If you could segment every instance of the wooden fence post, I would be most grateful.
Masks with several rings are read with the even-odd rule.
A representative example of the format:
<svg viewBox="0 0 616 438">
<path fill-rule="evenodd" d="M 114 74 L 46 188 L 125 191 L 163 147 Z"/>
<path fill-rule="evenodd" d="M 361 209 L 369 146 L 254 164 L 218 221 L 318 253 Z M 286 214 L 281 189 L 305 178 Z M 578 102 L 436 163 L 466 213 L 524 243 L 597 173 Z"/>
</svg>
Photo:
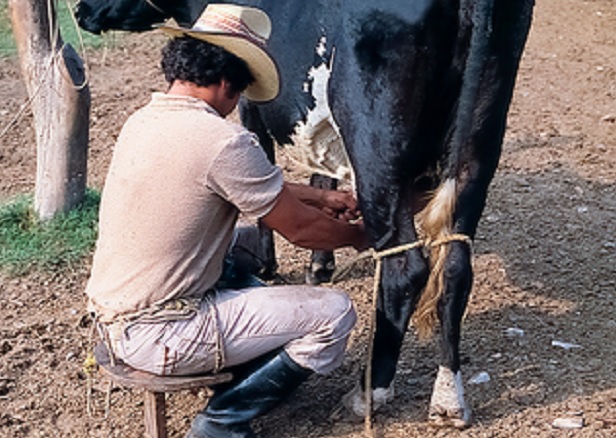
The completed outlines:
<svg viewBox="0 0 616 438">
<path fill-rule="evenodd" d="M 57 21 L 54 0 L 9 0 L 9 4 L 13 31 L 19 55 L 22 73 L 31 103 L 37 144 L 37 169 L 35 187 L 35 209 L 40 219 L 45 220 L 53 217 L 56 213 L 69 211 L 83 200 L 87 176 L 87 151 L 89 136 L 90 93 L 83 64 L 79 56 L 71 46 L 62 42 Z"/>
</svg>

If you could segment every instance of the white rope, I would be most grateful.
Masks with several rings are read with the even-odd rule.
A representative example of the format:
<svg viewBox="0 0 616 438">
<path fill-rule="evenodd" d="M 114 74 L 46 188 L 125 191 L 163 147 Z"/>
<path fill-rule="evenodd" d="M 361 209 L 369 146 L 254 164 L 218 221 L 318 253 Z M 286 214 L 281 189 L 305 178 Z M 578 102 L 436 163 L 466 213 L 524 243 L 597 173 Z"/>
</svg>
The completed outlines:
<svg viewBox="0 0 616 438">
<path fill-rule="evenodd" d="M 20 107 L 20 108 L 10 121 L 5 126 L 0 133 L 1 140 L 9 131 L 13 127 L 22 119 L 26 110 L 30 108 L 32 103 L 39 93 L 45 83 L 51 68 L 55 63 L 64 49 L 56 50 L 56 36 L 58 35 L 59 29 L 54 23 L 52 12 L 52 0 L 47 0 L 48 6 L 49 35 L 51 44 L 52 55 L 50 56 L 47 64 L 44 69 L 39 82 L 31 94 Z M 67 81 L 71 83 L 76 91 L 80 91 L 89 85 L 88 64 L 82 34 L 68 0 L 65 0 L 69 10 L 79 38 L 84 64 L 84 80 L 82 84 L 76 85 L 73 83 L 72 78 L 67 78 L 65 73 L 60 69 L 61 74 Z"/>
<path fill-rule="evenodd" d="M 45 82 L 47 74 L 53 64 L 53 57 L 51 57 L 45 67 L 44 72 L 40 81 L 37 86 L 32 93 L 21 106 L 20 109 L 7 125 L 5 127 L 0 134 L 0 138 L 1 140 L 16 123 L 22 118 L 24 113 L 26 109 L 30 108 L 32 102 L 37 96 Z"/>
</svg>

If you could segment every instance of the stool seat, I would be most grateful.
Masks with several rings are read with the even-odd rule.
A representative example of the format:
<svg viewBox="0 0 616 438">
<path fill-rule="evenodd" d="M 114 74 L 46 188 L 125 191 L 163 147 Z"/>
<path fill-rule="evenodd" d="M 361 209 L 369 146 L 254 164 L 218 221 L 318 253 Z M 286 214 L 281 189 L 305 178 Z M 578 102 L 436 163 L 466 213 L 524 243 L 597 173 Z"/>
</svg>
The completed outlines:
<svg viewBox="0 0 616 438">
<path fill-rule="evenodd" d="M 123 387 L 144 389 L 144 411 L 145 433 L 147 438 L 163 438 L 167 436 L 166 430 L 165 405 L 165 393 L 183 390 L 198 389 L 204 388 L 208 390 L 208 396 L 212 394 L 211 386 L 227 382 L 233 379 L 232 373 L 227 372 L 210 374 L 183 376 L 161 376 L 135 369 L 131 367 L 119 359 L 114 357 L 114 365 L 111 364 L 110 352 L 104 342 L 101 342 L 94 347 L 94 356 L 103 374 L 113 382 Z"/>
<path fill-rule="evenodd" d="M 94 349 L 94 355 L 97 363 L 101 368 L 104 374 L 114 382 L 123 387 L 140 388 L 154 392 L 171 392 L 212 386 L 230 381 L 232 377 L 231 373 L 223 372 L 225 373 L 179 376 L 162 376 L 143 371 L 138 370 L 131 367 L 121 360 L 114 357 L 115 365 L 112 366 L 108 349 L 104 342 L 100 342 Z"/>
</svg>

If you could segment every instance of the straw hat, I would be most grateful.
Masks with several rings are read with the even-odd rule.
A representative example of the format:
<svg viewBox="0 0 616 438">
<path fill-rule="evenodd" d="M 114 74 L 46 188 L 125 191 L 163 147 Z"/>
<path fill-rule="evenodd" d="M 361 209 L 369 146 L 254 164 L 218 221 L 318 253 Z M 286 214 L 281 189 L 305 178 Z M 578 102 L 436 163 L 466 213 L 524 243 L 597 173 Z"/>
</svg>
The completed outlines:
<svg viewBox="0 0 616 438">
<path fill-rule="evenodd" d="M 248 99 L 258 102 L 265 102 L 273 100 L 279 93 L 280 81 L 276 63 L 266 50 L 265 45 L 271 33 L 271 22 L 266 13 L 256 8 L 227 4 L 209 4 L 191 28 L 186 28 L 170 25 L 163 25 L 159 28 L 173 37 L 189 36 L 221 47 L 244 60 L 255 78 L 255 82 L 248 86 L 244 93 Z"/>
</svg>

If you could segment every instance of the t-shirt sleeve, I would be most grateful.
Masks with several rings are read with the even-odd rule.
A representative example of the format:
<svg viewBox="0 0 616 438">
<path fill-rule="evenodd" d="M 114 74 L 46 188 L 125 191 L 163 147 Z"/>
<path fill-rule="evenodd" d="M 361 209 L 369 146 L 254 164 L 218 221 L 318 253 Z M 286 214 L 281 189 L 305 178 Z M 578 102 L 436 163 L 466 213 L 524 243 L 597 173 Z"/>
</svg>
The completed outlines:
<svg viewBox="0 0 616 438">
<path fill-rule="evenodd" d="M 213 162 L 208 175 L 207 183 L 210 189 L 226 200 L 235 205 L 241 213 L 249 218 L 256 219 L 264 216 L 272 209 L 283 186 L 283 176 L 280 168 L 271 163 L 260 145 L 256 136 L 248 132 L 244 131 L 233 137 L 220 152 Z"/>
</svg>

